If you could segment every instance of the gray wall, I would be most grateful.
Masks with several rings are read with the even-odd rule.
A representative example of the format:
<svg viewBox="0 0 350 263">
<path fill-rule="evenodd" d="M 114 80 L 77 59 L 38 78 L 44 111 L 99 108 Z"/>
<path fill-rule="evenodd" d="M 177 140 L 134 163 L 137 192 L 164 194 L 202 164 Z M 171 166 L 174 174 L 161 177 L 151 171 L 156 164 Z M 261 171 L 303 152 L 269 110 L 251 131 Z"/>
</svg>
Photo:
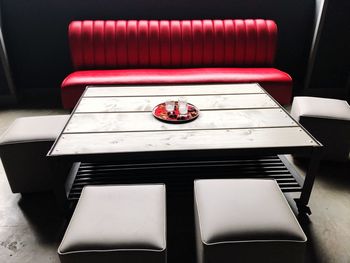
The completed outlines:
<svg viewBox="0 0 350 263">
<path fill-rule="evenodd" d="M 324 2 L 323 10 L 320 9 L 320 29 L 315 39 L 315 44 L 312 49 L 304 93 L 305 94 L 326 97 L 331 97 L 343 99 L 349 98 L 350 80 L 350 7 L 350 0 L 317 0 L 317 7 L 322 7 L 322 2 Z"/>
<path fill-rule="evenodd" d="M 2 23 L 1 10 L 1 4 L 0 6 L 0 106 L 6 105 L 10 105 L 16 103 L 16 93 L 14 88 L 13 81 L 10 70 L 7 54 L 6 47 L 4 41 L 2 30 L 2 26 L 1 21 Z"/>
<path fill-rule="evenodd" d="M 321 36 L 321 32 L 323 28 L 325 15 L 328 2 L 328 0 L 315 0 L 315 12 L 314 21 L 313 34 L 308 63 L 305 79 L 305 83 L 303 92 L 308 89 L 310 85 L 313 69 L 314 71 L 315 60 L 317 53 L 319 45 L 319 41 Z"/>
<path fill-rule="evenodd" d="M 276 21 L 279 28 L 279 43 L 276 63 L 277 67 L 290 73 L 295 81 L 295 91 L 301 90 L 301 86 L 304 82 L 307 62 L 311 45 L 315 5 L 313 0 L 304 0 L 300 1 L 290 0 L 222 0 L 218 1 L 208 0 L 118 0 L 69 0 L 2 0 L 3 30 L 16 87 L 24 101 L 34 101 L 55 103 L 59 102 L 59 87 L 62 80 L 71 70 L 67 39 L 67 26 L 70 21 L 76 19 L 185 19 L 218 18 L 268 18 Z"/>
</svg>

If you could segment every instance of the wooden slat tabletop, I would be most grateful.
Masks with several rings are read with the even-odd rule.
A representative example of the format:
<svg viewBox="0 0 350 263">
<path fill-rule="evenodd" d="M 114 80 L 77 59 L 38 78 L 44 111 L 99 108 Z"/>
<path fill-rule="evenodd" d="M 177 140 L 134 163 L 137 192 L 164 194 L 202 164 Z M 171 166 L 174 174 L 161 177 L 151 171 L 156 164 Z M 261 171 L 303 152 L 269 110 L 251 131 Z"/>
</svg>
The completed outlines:
<svg viewBox="0 0 350 263">
<path fill-rule="evenodd" d="M 156 96 L 132 97 L 89 97 L 81 99 L 79 106 L 75 113 L 104 112 L 150 112 L 156 105 L 169 100 L 178 100 L 180 97 L 191 103 L 201 110 L 213 110 L 255 108 L 278 108 L 278 105 L 270 99 L 268 95 L 264 94 L 218 94 L 220 95 L 182 96 L 184 95 L 172 96 Z"/>
<path fill-rule="evenodd" d="M 278 147 L 308 146 L 314 143 L 307 134 L 297 127 L 289 127 L 287 128 L 249 129 L 202 130 L 192 130 L 145 132 L 102 133 L 68 134 L 64 134 L 59 141 L 56 146 L 53 154 L 74 154 L 120 152 L 122 153 L 129 152 L 138 152 L 159 151 L 194 150 L 221 149 L 231 149 Z"/>
<path fill-rule="evenodd" d="M 156 86 L 132 86 L 88 87 L 72 115 L 63 132 L 49 152 L 49 156 L 109 153 L 122 153 L 164 151 L 191 150 L 269 148 L 290 147 L 312 147 L 320 145 L 306 132 L 257 84 L 226 84 L 224 85 Z M 181 98 L 195 105 L 200 111 L 200 116 L 192 122 L 181 124 L 170 124 L 158 121 L 152 116 L 152 109 L 158 104 L 168 100 L 176 100 Z"/>
<path fill-rule="evenodd" d="M 277 109 L 255 109 L 249 110 L 245 109 L 241 110 L 201 111 L 200 115 L 197 120 L 188 123 L 184 125 L 168 124 L 155 119 L 149 112 L 123 112 L 76 114 L 72 117 L 64 132 L 65 133 L 117 132 L 140 131 L 180 130 L 225 129 L 256 128 L 297 126 L 296 122 L 290 119 L 284 111 Z"/>
</svg>

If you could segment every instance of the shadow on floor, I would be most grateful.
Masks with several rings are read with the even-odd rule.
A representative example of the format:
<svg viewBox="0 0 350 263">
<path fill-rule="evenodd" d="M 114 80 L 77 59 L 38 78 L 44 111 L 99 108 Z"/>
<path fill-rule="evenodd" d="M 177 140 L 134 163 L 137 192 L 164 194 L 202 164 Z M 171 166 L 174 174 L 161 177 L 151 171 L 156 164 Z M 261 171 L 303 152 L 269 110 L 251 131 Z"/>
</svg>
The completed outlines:
<svg viewBox="0 0 350 263">
<path fill-rule="evenodd" d="M 306 257 L 305 263 L 316 263 L 349 262 L 350 254 L 347 245 L 350 241 L 350 222 L 349 218 L 350 214 L 350 161 L 346 162 L 338 162 L 322 161 L 319 167 L 310 201 L 310 206 L 312 210 L 312 214 L 306 218 L 299 219 L 304 231 L 308 238 Z M 305 172 L 308 162 L 303 159 L 294 159 L 293 162 L 300 170 Z"/>
<path fill-rule="evenodd" d="M 18 201 L 18 205 L 23 213 L 29 224 L 31 228 L 35 233 L 40 242 L 47 243 L 57 243 L 61 238 L 64 232 L 66 225 L 66 220 L 62 213 L 60 213 L 55 200 L 53 193 L 49 192 L 41 192 L 43 193 L 22 194 L 22 198 Z"/>
</svg>

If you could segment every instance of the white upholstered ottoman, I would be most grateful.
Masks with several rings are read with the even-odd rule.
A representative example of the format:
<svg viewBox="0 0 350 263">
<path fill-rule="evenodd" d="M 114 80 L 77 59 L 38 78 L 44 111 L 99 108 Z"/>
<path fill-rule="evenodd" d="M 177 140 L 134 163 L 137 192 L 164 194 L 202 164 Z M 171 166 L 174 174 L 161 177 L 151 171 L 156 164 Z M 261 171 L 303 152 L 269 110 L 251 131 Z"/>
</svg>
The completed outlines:
<svg viewBox="0 0 350 263">
<path fill-rule="evenodd" d="M 322 158 L 325 159 L 339 161 L 345 161 L 349 160 L 350 144 L 350 106 L 346 101 L 342 100 L 313 97 L 295 97 L 291 109 L 291 115 L 299 122 L 318 140 L 324 145 Z"/>
<path fill-rule="evenodd" d="M 251 263 L 255 262 L 278 263 L 303 262 L 304 252 L 307 239 L 305 235 L 278 186 L 274 180 L 254 179 L 215 179 L 213 180 L 196 180 L 194 186 L 196 235 L 197 251 L 197 258 L 199 263 L 226 263 L 237 262 Z"/>
<path fill-rule="evenodd" d="M 146 184 L 144 185 L 119 185 L 97 186 L 86 186 L 83 190 L 75 210 L 63 239 L 58 249 L 58 253 L 62 263 L 77 263 L 81 262 L 88 263 L 92 262 L 97 263 L 117 262 L 140 263 L 166 263 L 166 208 L 165 185 L 161 184 Z"/>
<path fill-rule="evenodd" d="M 13 193 L 23 193 L 50 190 L 52 189 L 51 171 L 46 155 L 53 143 L 64 127 L 69 118 L 69 115 L 50 115 L 48 116 L 26 117 L 16 119 L 6 131 L 0 136 L 0 155 L 11 189 Z"/>
</svg>

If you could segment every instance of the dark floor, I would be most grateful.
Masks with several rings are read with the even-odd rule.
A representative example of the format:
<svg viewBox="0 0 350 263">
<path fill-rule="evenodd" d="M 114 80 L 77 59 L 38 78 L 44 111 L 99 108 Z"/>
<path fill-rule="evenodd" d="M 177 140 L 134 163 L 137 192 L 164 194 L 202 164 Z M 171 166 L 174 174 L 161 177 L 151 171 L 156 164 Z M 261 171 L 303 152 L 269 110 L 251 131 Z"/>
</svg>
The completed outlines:
<svg viewBox="0 0 350 263">
<path fill-rule="evenodd" d="M 19 194 L 12 194 L 3 168 L 0 162 L 0 263 L 36 263 L 59 262 L 56 251 L 65 227 L 65 222 L 57 212 L 53 196 L 49 193 L 38 194 L 23 196 Z M 306 262 L 350 263 L 350 162 L 334 164 L 328 163 L 322 163 L 314 187 L 310 203 L 312 211 L 309 222 L 302 225 L 309 239 L 306 258 Z M 60 114 L 66 112 L 57 110 L 0 110 L 0 135 L 15 118 L 22 116 Z"/>
</svg>

